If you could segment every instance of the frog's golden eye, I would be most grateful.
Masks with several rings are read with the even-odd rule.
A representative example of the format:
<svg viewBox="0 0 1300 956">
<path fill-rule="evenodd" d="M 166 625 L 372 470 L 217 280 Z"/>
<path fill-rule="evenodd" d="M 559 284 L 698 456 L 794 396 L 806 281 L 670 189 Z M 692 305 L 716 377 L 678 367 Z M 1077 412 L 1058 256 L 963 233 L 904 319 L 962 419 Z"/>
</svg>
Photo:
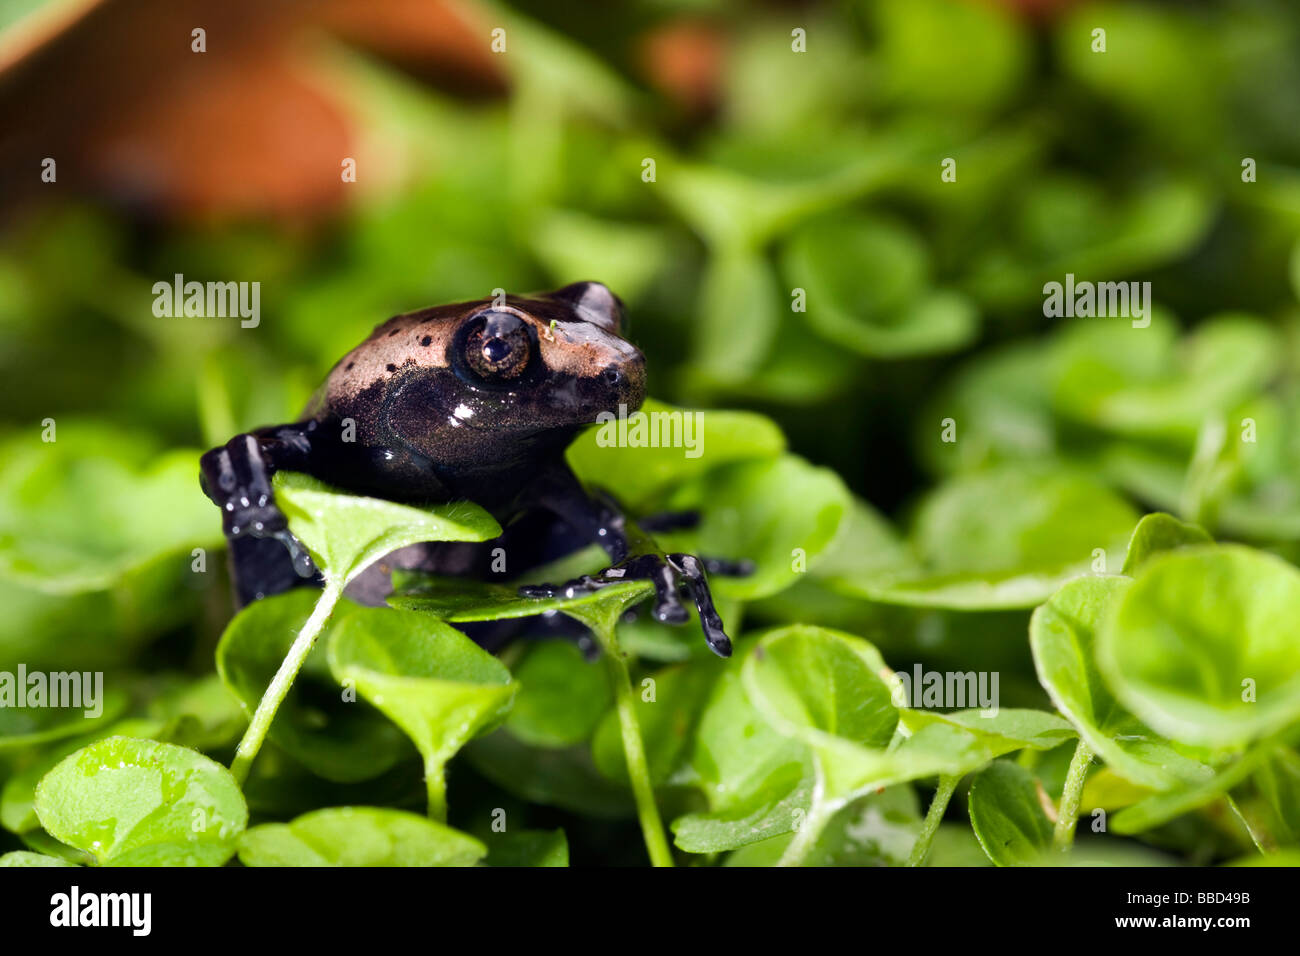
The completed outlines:
<svg viewBox="0 0 1300 956">
<path fill-rule="evenodd" d="M 472 319 L 465 342 L 465 360 L 471 370 L 484 379 L 512 379 L 518 376 L 528 367 L 533 347 L 527 324 L 517 316 L 508 312 L 490 311 Z"/>
</svg>

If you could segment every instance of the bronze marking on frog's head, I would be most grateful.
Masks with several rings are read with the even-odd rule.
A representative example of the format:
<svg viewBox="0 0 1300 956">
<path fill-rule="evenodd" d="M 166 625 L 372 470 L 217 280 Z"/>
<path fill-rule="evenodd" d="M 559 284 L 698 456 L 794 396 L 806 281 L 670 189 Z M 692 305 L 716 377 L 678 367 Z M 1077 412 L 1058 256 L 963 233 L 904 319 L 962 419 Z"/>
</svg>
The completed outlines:
<svg viewBox="0 0 1300 956">
<path fill-rule="evenodd" d="M 377 327 L 369 338 L 338 363 L 326 384 L 326 399 L 335 413 L 363 418 L 426 458 L 466 471 L 484 471 L 527 460 L 548 449 L 562 450 L 581 428 L 596 421 L 601 412 L 635 411 L 645 396 L 645 365 L 642 353 L 619 335 L 624 311 L 618 298 L 602 284 L 584 281 L 544 295 L 481 300 L 402 314 Z"/>
</svg>

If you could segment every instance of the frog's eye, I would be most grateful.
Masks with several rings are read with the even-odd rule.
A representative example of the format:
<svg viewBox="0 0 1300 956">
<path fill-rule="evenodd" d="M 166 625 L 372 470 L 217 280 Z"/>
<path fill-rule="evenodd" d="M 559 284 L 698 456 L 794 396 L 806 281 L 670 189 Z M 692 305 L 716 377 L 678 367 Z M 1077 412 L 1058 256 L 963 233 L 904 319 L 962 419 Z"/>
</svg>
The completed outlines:
<svg viewBox="0 0 1300 956">
<path fill-rule="evenodd" d="M 482 379 L 514 379 L 528 367 L 533 346 L 526 323 L 517 316 L 506 312 L 491 311 L 471 319 L 465 339 L 464 357 L 468 367 Z"/>
</svg>

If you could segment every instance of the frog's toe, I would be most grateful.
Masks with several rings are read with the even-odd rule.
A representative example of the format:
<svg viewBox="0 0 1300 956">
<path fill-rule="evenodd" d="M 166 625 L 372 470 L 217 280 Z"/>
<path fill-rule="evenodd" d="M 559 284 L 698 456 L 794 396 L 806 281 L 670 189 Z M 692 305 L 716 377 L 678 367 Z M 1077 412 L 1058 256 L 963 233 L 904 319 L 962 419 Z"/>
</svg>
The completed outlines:
<svg viewBox="0 0 1300 956">
<path fill-rule="evenodd" d="M 297 537 L 286 528 L 271 535 L 283 544 L 289 553 L 296 573 L 303 578 L 310 578 L 316 574 L 317 568 L 308 550 Z"/>
<path fill-rule="evenodd" d="M 681 553 L 668 554 L 668 562 L 681 574 L 685 587 L 695 604 L 700 623 L 710 649 L 720 657 L 731 657 L 732 643 L 725 631 L 724 625 L 713 603 L 705 571 L 705 563 L 693 555 Z"/>
<path fill-rule="evenodd" d="M 675 625 L 683 623 L 689 619 L 689 614 L 682 602 L 678 593 L 677 575 L 674 568 L 667 562 L 653 555 L 647 555 L 632 561 L 627 577 L 649 579 L 655 588 L 655 601 L 652 613 L 655 619 L 663 623 Z"/>
<path fill-rule="evenodd" d="M 236 538 L 248 535 L 259 538 L 277 537 L 287 530 L 287 520 L 275 504 L 264 499 L 252 501 L 246 496 L 236 496 L 227 500 L 223 507 L 224 531 L 228 537 Z"/>
</svg>

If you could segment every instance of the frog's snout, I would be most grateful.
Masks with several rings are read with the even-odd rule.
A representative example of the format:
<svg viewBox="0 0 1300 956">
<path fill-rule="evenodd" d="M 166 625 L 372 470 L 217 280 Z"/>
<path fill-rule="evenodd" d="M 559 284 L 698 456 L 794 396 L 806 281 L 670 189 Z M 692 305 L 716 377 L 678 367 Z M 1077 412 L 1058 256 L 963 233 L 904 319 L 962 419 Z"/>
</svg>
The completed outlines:
<svg viewBox="0 0 1300 956">
<path fill-rule="evenodd" d="M 612 406 L 626 405 L 629 411 L 638 409 L 644 400 L 646 392 L 646 372 L 644 356 L 638 351 L 634 350 L 634 354 L 606 366 L 599 375 L 603 387 L 609 391 Z"/>
</svg>

